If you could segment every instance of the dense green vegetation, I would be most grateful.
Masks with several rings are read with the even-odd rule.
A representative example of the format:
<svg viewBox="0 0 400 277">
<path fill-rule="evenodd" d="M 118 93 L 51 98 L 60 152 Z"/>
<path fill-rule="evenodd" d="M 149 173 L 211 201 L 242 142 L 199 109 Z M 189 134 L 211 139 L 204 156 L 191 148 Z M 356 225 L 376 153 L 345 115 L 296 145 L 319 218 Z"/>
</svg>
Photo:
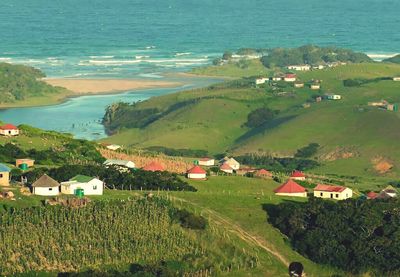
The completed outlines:
<svg viewBox="0 0 400 277">
<path fill-rule="evenodd" d="M 239 162 L 243 164 L 254 166 L 261 168 L 266 168 L 273 171 L 286 172 L 290 172 L 294 170 L 308 170 L 317 167 L 319 163 L 313 160 L 298 158 L 283 157 L 281 158 L 264 155 L 254 154 L 248 154 L 246 155 L 236 156 L 235 159 Z"/>
<path fill-rule="evenodd" d="M 319 199 L 312 199 L 304 204 L 289 202 L 282 203 L 275 207 L 266 207 L 271 222 L 290 238 L 292 244 L 296 250 L 318 263 L 327 264 L 357 273 L 372 271 L 379 276 L 395 276 L 399 274 L 400 262 L 399 249 L 400 245 L 399 234 L 399 226 L 400 218 L 398 208 L 399 200 L 378 200 L 370 201 L 350 200 L 338 202 L 326 201 Z"/>
<path fill-rule="evenodd" d="M 249 113 L 248 116 L 247 122 L 244 124 L 248 127 L 253 128 L 259 127 L 267 123 L 272 120 L 279 111 L 273 111 L 270 109 L 266 107 L 262 107 L 255 110 Z"/>
<path fill-rule="evenodd" d="M 282 67 L 290 65 L 308 64 L 315 65 L 337 62 L 349 62 L 353 63 L 372 62 L 372 61 L 366 54 L 355 52 L 351 50 L 334 47 L 319 47 L 311 45 L 306 45 L 301 47 L 289 49 L 279 48 L 275 48 L 268 51 L 261 59 L 263 65 L 269 68 L 276 67 Z"/>
<path fill-rule="evenodd" d="M 109 189 L 126 190 L 175 190 L 196 191 L 196 189 L 189 185 L 175 174 L 164 171 L 165 172 L 158 172 L 144 171 L 139 169 L 131 172 L 125 172 L 113 167 L 107 167 L 96 165 L 64 165 L 60 167 L 47 169 L 43 167 L 27 172 L 25 175 L 30 183 L 32 183 L 42 175 L 46 173 L 57 181 L 61 182 L 66 181 L 77 175 L 96 176 L 102 180 Z M 20 178 L 15 173 L 13 177 L 17 180 Z"/>
<path fill-rule="evenodd" d="M 317 143 L 310 143 L 310 144 L 302 148 L 298 149 L 296 153 L 295 152 L 295 157 L 298 158 L 309 158 L 313 156 L 317 153 L 319 146 L 319 144 Z"/>
<path fill-rule="evenodd" d="M 57 94 L 65 91 L 64 89 L 52 87 L 39 79 L 45 77 L 44 73 L 37 69 L 22 65 L 13 65 L 5 63 L 0 63 L 0 103 L 11 103 L 28 99 L 34 97 L 45 96 L 51 94 Z"/>
<path fill-rule="evenodd" d="M 169 156 L 193 157 L 198 157 L 198 158 L 207 156 L 208 155 L 208 151 L 204 150 L 194 149 L 177 149 L 169 148 L 161 146 L 150 146 L 152 147 L 147 147 L 145 150 L 152 152 L 162 153 Z"/>
</svg>

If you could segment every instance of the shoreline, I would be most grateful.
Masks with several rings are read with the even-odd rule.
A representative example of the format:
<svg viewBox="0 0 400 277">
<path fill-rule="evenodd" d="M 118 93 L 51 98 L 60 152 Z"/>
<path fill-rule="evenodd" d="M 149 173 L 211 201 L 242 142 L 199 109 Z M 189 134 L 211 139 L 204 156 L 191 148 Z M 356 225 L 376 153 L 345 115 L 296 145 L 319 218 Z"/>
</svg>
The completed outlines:
<svg viewBox="0 0 400 277">
<path fill-rule="evenodd" d="M 182 82 L 165 81 L 155 80 L 129 79 L 90 79 L 68 78 L 46 78 L 41 81 L 43 81 L 50 85 L 57 87 L 61 87 L 66 89 L 71 92 L 71 96 L 97 95 L 102 94 L 115 94 L 123 92 L 132 91 L 142 89 L 167 88 L 183 86 Z"/>
<path fill-rule="evenodd" d="M 52 86 L 62 88 L 64 91 L 57 94 L 48 94 L 41 96 L 33 97 L 14 103 L 6 103 L 0 104 L 0 110 L 4 110 L 18 108 L 27 108 L 51 106 L 65 103 L 70 99 L 85 96 L 108 95 L 113 95 L 122 94 L 130 92 L 134 93 L 137 90 L 145 90 L 180 87 L 186 84 L 184 82 L 151 80 L 131 79 L 89 79 L 67 78 L 43 78 L 41 80 Z M 69 89 L 61 85 L 69 86 Z M 90 91 L 84 91 L 91 87 Z"/>
</svg>

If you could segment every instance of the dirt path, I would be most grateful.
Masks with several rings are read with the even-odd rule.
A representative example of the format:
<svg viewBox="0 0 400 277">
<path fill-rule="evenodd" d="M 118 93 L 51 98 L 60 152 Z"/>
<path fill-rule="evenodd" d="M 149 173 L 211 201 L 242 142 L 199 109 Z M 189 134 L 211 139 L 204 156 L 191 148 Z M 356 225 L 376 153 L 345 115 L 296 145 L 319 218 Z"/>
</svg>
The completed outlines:
<svg viewBox="0 0 400 277">
<path fill-rule="evenodd" d="M 280 261 L 286 266 L 290 265 L 288 261 L 284 256 L 274 249 L 271 248 L 265 240 L 254 235 L 246 231 L 241 227 L 237 224 L 226 218 L 225 218 L 213 210 L 203 207 L 197 204 L 181 198 L 169 196 L 175 200 L 184 202 L 201 209 L 204 213 L 205 212 L 210 215 L 216 223 L 224 226 L 229 229 L 229 231 L 235 234 L 239 237 L 244 241 L 248 243 L 259 247 L 263 249 L 272 255 Z"/>
</svg>

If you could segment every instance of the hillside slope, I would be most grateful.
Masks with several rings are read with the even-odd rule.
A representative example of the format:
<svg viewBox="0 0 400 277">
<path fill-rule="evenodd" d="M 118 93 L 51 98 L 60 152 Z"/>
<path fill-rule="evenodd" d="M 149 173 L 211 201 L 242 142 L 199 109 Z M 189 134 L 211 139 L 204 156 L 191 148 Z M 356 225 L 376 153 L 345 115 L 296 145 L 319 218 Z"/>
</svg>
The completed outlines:
<svg viewBox="0 0 400 277">
<path fill-rule="evenodd" d="M 13 65 L 6 63 L 0 63 L 0 107 L 24 106 L 50 103 L 52 99 L 60 99 L 66 95 L 67 91 L 66 89 L 52 86 L 40 80 L 40 79 L 45 77 L 45 74 L 39 70 L 28 66 L 20 65 Z"/>
<path fill-rule="evenodd" d="M 123 105 L 114 109 L 116 117 L 108 118 L 115 134 L 105 140 L 107 141 L 142 148 L 157 146 L 206 150 L 211 154 L 227 152 L 237 154 L 261 152 L 281 156 L 292 155 L 300 148 L 312 142 L 316 142 L 321 145 L 316 158 L 330 169 L 337 169 L 328 166 L 333 160 L 335 165 L 351 158 L 360 165 L 358 173 L 368 172 L 375 174 L 373 167 L 383 160 L 394 166 L 393 172 L 398 172 L 399 156 L 395 146 L 400 136 L 400 122 L 399 113 L 368 106 L 368 102 L 385 100 L 390 103 L 400 103 L 400 83 L 384 79 L 400 73 L 400 65 L 379 63 L 345 65 L 330 69 L 298 73 L 299 78 L 306 82 L 313 79 L 321 80 L 322 90 L 313 91 L 307 87 L 298 89 L 288 86 L 281 88 L 276 92 L 272 92 L 269 86 L 255 87 L 250 78 L 214 86 L 210 88 L 174 94 L 155 98 L 133 105 Z M 250 112 L 263 107 L 279 112 L 274 118 L 255 128 L 245 126 Z M 314 97 L 327 94 L 342 94 L 342 100 L 315 102 Z M 343 80 L 361 80 L 361 84 L 354 86 L 345 86 Z M 140 123 L 135 115 L 155 109 L 156 113 L 150 113 L 141 118 Z M 303 108 L 303 103 L 308 103 L 311 107 Z M 124 115 L 119 119 L 118 114 Z M 348 172 L 352 171 L 343 167 Z"/>
</svg>

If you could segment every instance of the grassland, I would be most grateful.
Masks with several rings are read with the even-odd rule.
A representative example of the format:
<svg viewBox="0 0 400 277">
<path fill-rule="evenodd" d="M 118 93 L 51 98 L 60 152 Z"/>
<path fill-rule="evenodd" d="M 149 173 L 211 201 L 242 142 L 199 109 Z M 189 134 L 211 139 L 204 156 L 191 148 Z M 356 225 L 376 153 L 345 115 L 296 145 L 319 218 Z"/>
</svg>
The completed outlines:
<svg viewBox="0 0 400 277">
<path fill-rule="evenodd" d="M 282 156 L 291 156 L 298 149 L 312 142 L 320 143 L 321 147 L 315 158 L 322 162 L 323 172 L 375 176 L 380 176 L 374 168 L 380 160 L 391 164 L 394 168 L 384 176 L 396 178 L 400 172 L 399 148 L 395 146 L 400 136 L 398 127 L 400 114 L 367 106 L 368 102 L 384 99 L 391 103 L 400 103 L 400 83 L 389 80 L 370 83 L 357 87 L 346 87 L 342 84 L 344 79 L 361 78 L 370 79 L 380 77 L 398 76 L 400 72 L 400 66 L 395 64 L 375 63 L 351 64 L 329 69 L 298 73 L 299 79 L 307 82 L 312 79 L 322 80 L 322 87 L 320 91 L 312 91 L 307 87 L 298 89 L 286 88 L 289 93 L 280 95 L 270 92 L 268 87 L 256 87 L 252 85 L 233 85 L 232 81 L 206 89 L 202 89 L 153 98 L 137 105 L 137 109 L 155 108 L 164 110 L 176 103 L 196 98 L 196 102 L 182 107 L 166 114 L 143 128 L 123 128 L 104 141 L 122 144 L 127 147 L 142 148 L 157 146 L 206 150 L 211 154 L 227 152 L 233 154 L 253 153 L 257 152 Z M 280 111 L 278 117 L 261 127 L 251 129 L 244 126 L 250 112 L 263 106 Z M 340 94 L 344 98 L 339 101 L 323 101 L 316 104 L 312 96 L 325 94 Z M 220 67 L 221 74 L 229 74 L 235 65 L 228 64 Z M 216 67 L 202 68 L 202 74 L 212 74 Z M 249 69 L 248 75 L 255 75 L 255 66 Z M 230 76 L 247 76 L 245 73 L 235 73 Z M 306 109 L 301 105 L 310 102 L 311 107 Z"/>
</svg>

